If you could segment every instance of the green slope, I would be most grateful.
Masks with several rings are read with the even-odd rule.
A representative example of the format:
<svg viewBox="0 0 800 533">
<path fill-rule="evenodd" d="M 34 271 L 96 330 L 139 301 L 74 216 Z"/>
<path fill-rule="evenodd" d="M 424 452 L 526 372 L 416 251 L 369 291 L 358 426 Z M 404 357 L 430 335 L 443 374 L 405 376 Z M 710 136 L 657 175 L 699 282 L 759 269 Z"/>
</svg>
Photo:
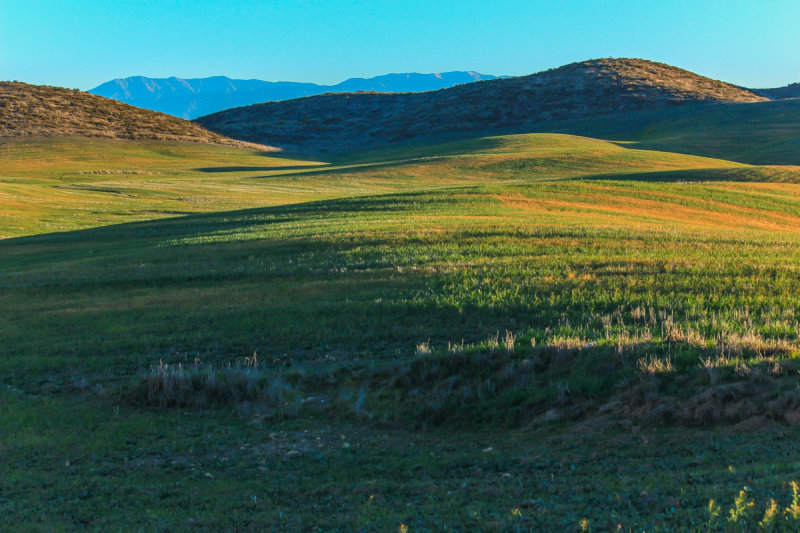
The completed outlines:
<svg viewBox="0 0 800 533">
<path fill-rule="evenodd" d="M 0 453 L 0 513 L 8 530 L 140 529 L 357 530 L 572 530 L 585 523 L 598 530 L 693 530 L 708 522 L 709 498 L 722 503 L 725 514 L 742 486 L 757 506 L 739 524 L 754 531 L 770 499 L 777 499 L 779 529 L 793 531 L 790 482 L 796 478 L 800 310 L 800 185 L 793 167 L 762 167 L 650 150 L 569 135 L 534 134 L 394 147 L 324 164 L 235 149 L 181 144 L 54 140 L 2 145 L 3 234 L 40 233 L 0 240 Z M 258 368 L 241 366 L 257 353 Z"/>
<path fill-rule="evenodd" d="M 594 323 L 598 316 L 643 306 L 678 314 L 699 329 L 714 313 L 725 328 L 739 329 L 734 317 L 745 310 L 756 315 L 758 324 L 784 320 L 794 303 L 800 206 L 798 185 L 773 183 L 651 183 L 635 181 L 561 181 L 374 196 L 194 216 L 0 241 L 1 305 L 7 312 L 2 325 L 7 365 L 51 365 L 107 367 L 111 353 L 130 370 L 174 353 L 201 353 L 224 359 L 258 352 L 322 355 L 334 347 L 350 353 L 391 354 L 412 351 L 417 342 L 480 341 L 496 330 L 514 329 L 528 336 L 559 328 L 565 318 L 576 327 Z M 783 330 L 757 329 L 757 334 L 785 336 Z M 709 326 L 702 334 L 713 340 L 719 329 Z"/>
<path fill-rule="evenodd" d="M 604 117 L 600 119 L 544 124 L 532 126 L 533 131 L 562 132 L 601 138 L 635 142 L 635 148 L 667 151 L 719 158 L 757 165 L 800 165 L 800 99 L 740 104 L 721 104 L 698 106 L 688 106 L 659 111 L 627 113 L 623 115 Z"/>
<path fill-rule="evenodd" d="M 1 142 L 0 147 L 0 198 L 4 204 L 0 216 L 0 237 L 77 229 L 137 220 L 146 220 L 191 213 L 217 211 L 410 190 L 423 190 L 469 184 L 570 177 L 612 172 L 639 172 L 705 168 L 742 167 L 730 162 L 665 153 L 625 149 L 605 141 L 569 136 L 544 134 L 487 138 L 369 153 L 327 164 L 232 147 L 179 143 L 63 138 Z"/>
<path fill-rule="evenodd" d="M 632 149 L 602 140 L 555 134 L 532 134 L 457 141 L 433 146 L 410 146 L 366 153 L 327 165 L 227 147 L 83 140 L 47 140 L 5 145 L 1 190 L 6 197 L 5 234 L 104 225 L 126 220 L 155 219 L 196 211 L 221 212 L 0 241 L 0 283 L 6 290 L 1 304 L 10 311 L 0 326 L 8 341 L 7 354 L 38 354 L 45 365 L 106 365 L 106 353 L 122 354 L 128 370 L 177 350 L 229 357 L 260 351 L 315 353 L 334 345 L 350 353 L 401 351 L 429 338 L 441 343 L 465 339 L 477 342 L 491 332 L 516 327 L 528 335 L 554 326 L 565 312 L 574 325 L 592 309 L 610 311 L 640 306 L 686 310 L 717 296 L 702 293 L 695 302 L 691 285 L 707 273 L 706 248 L 716 246 L 735 273 L 752 253 L 753 269 L 763 256 L 753 242 L 774 246 L 777 273 L 795 257 L 786 244 L 795 240 L 797 173 L 792 168 L 751 166 L 700 157 Z M 652 260 L 659 265 L 684 263 L 690 273 L 664 286 L 650 278 L 633 295 L 617 284 L 622 278 L 600 276 L 614 252 L 620 265 Z M 728 312 L 764 307 L 744 295 L 729 302 Z M 586 286 L 559 277 L 583 272 L 591 282 Z M 767 288 L 751 296 L 759 302 L 774 294 Z M 700 255 L 678 259 L 683 247 Z M 230 210 L 255 205 L 275 206 L 258 210 Z M 379 321 L 365 333 L 357 324 Z M 466 313 L 454 323 L 449 323 L 451 312 Z M 790 306 L 786 295 L 772 304 Z M 489 292 L 468 290 L 473 282 Z M 713 305 L 714 313 L 726 307 L 721 301 Z M 547 281 L 525 282 L 532 274 Z"/>
</svg>

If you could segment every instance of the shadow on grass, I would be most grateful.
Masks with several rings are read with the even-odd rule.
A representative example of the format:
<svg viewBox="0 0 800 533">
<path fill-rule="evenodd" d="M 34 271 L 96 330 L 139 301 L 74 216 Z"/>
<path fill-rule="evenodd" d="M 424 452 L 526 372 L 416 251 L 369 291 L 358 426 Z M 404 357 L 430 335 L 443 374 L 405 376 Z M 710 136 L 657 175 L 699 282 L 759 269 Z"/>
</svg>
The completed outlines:
<svg viewBox="0 0 800 533">
<path fill-rule="evenodd" d="M 199 172 L 212 173 L 245 172 L 279 171 L 308 170 L 318 170 L 321 166 L 315 165 L 288 165 L 286 166 L 232 166 L 210 167 L 203 167 L 192 169 Z M 320 165 L 323 167 L 327 167 L 327 165 Z"/>
<path fill-rule="evenodd" d="M 661 171 L 649 171 L 645 172 L 597 174 L 572 178 L 574 180 L 607 180 L 650 182 L 681 183 L 717 182 L 721 181 L 732 182 L 761 182 L 800 183 L 800 169 L 772 167 L 741 167 L 739 168 L 722 168 L 688 169 Z"/>
<path fill-rule="evenodd" d="M 18 237 L 0 240 L 0 250 L 10 251 L 14 248 L 29 246 L 46 245 L 54 253 L 63 242 L 68 247 L 77 242 L 96 243 L 117 243 L 125 249 L 133 246 L 131 239 L 161 241 L 168 239 L 234 232 L 250 227 L 305 221 L 310 217 L 344 216 L 350 213 L 374 213 L 400 212 L 414 209 L 422 198 L 430 193 L 424 191 L 306 202 L 295 204 L 198 214 L 110 225 L 99 227 Z M 10 255 L 0 253 L 0 264 Z M 444 198 L 435 203 L 460 201 Z"/>
<path fill-rule="evenodd" d="M 297 171 L 291 171 L 288 167 L 279 170 L 287 170 L 286 174 L 274 174 L 248 177 L 244 179 L 271 179 L 279 177 L 302 177 L 326 174 L 333 176 L 340 175 L 352 175 L 367 172 L 373 172 L 382 169 L 388 169 L 392 171 L 430 161 L 434 159 L 445 159 L 446 157 L 421 157 L 372 163 L 362 163 L 350 165 L 343 164 L 342 166 L 298 167 Z M 273 167 L 270 169 L 264 168 L 263 170 L 278 170 L 280 167 Z"/>
</svg>

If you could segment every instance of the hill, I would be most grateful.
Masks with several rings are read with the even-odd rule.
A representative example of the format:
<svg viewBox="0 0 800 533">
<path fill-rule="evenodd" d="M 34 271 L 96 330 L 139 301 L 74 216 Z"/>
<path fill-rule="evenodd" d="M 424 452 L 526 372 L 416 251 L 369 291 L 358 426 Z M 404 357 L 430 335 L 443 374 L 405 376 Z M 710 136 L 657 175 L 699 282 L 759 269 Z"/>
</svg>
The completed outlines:
<svg viewBox="0 0 800 533">
<path fill-rule="evenodd" d="M 515 123 L 526 107 L 496 87 L 490 96 L 518 105 L 486 128 L 546 131 L 481 137 L 474 130 L 444 129 L 435 143 L 423 129 L 397 143 L 317 161 L 237 147 L 163 140 L 63 136 L 65 132 L 102 133 L 93 116 L 132 129 L 112 134 L 161 134 L 158 123 L 138 131 L 153 116 L 127 105 L 125 118 L 101 99 L 85 103 L 56 91 L 6 111 L 13 128 L 0 142 L 0 238 L 0 264 L 0 447 L 0 514 L 10 530 L 210 530 L 469 531 L 756 530 L 798 531 L 800 508 L 795 465 L 800 461 L 800 335 L 800 167 L 755 166 L 697 155 L 717 154 L 740 161 L 794 161 L 798 157 L 800 100 L 751 103 L 751 95 L 657 66 L 631 64 L 564 74 L 548 109 L 535 108 L 535 89 L 522 90 L 538 121 Z M 435 128 L 448 109 L 429 109 L 420 127 Z M 27 137 L 53 119 L 54 137 Z M 506 111 L 492 99 L 473 105 Z"/>
<path fill-rule="evenodd" d="M 681 104 L 703 102 L 758 102 L 766 99 L 746 90 L 667 65 L 639 59 L 598 59 L 569 65 L 529 76 L 499 79 L 463 85 L 426 93 L 390 94 L 328 94 L 280 102 L 270 102 L 232 109 L 199 118 L 198 123 L 219 133 L 253 142 L 269 143 L 304 152 L 339 153 L 428 135 L 499 130 L 544 122 L 675 106 Z"/>
<path fill-rule="evenodd" d="M 141 140 L 148 139 L 239 145 L 247 144 L 210 131 L 197 124 L 168 115 L 134 107 L 120 102 L 81 91 L 49 86 L 34 85 L 17 82 L 0 82 L 0 138 L 69 136 L 94 137 Z"/>
<path fill-rule="evenodd" d="M 785 99 L 781 100 L 734 104 L 696 104 L 581 119 L 545 122 L 527 127 L 525 131 L 556 132 L 634 143 L 639 148 L 697 155 L 759 165 L 800 165 L 800 99 Z"/>
<path fill-rule="evenodd" d="M 800 83 L 793 83 L 783 87 L 763 89 L 750 89 L 750 91 L 758 95 L 774 100 L 793 98 L 800 98 Z"/>
<path fill-rule="evenodd" d="M 414 92 L 435 90 L 480 80 L 494 79 L 495 76 L 479 74 L 475 72 L 456 71 L 443 73 L 427 74 L 412 73 L 390 74 L 369 78 L 352 78 L 335 85 L 322 85 L 311 83 L 233 79 L 222 76 L 195 79 L 169 78 L 151 78 L 140 76 L 112 80 L 90 90 L 92 94 L 108 97 L 133 105 L 174 115 L 186 119 L 190 119 L 222 110 L 267 101 L 278 101 L 331 92 L 379 91 L 384 92 Z"/>
</svg>

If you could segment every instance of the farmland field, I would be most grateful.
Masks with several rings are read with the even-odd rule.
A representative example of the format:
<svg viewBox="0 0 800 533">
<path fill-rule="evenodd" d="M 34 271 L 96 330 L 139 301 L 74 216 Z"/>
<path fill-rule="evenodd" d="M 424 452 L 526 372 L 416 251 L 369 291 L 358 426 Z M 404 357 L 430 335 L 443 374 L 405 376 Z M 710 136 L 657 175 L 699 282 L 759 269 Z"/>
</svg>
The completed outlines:
<svg viewBox="0 0 800 533">
<path fill-rule="evenodd" d="M 558 529 L 687 530 L 723 528 L 740 489 L 757 505 L 742 512 L 741 529 L 756 528 L 772 498 L 781 505 L 776 525 L 792 531 L 791 482 L 800 479 L 797 446 L 800 295 L 800 172 L 795 167 L 760 166 L 674 153 L 631 149 L 632 145 L 566 135 L 530 134 L 405 146 L 324 162 L 228 147 L 71 139 L 9 142 L 0 151 L 0 324 L 3 413 L 0 417 L 0 517 L 18 529 L 305 529 L 310 522 L 325 530 L 501 530 Z M 709 513 L 710 498 L 723 506 L 721 517 Z"/>
</svg>

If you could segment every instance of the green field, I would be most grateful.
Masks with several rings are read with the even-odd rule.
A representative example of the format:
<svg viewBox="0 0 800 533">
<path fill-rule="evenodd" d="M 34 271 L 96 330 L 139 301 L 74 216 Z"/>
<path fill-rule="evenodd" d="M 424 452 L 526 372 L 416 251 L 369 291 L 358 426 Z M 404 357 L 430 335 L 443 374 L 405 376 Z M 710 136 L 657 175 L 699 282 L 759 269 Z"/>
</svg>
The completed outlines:
<svg viewBox="0 0 800 533">
<path fill-rule="evenodd" d="M 95 227 L 104 225 L 203 212 L 215 212 L 393 192 L 438 189 L 455 186 L 608 173 L 658 171 L 697 168 L 717 169 L 743 166 L 725 161 L 667 153 L 626 149 L 608 142 L 571 136 L 543 134 L 488 138 L 362 154 L 333 164 L 283 156 L 274 152 L 260 152 L 231 147 L 185 143 L 141 142 L 71 138 L 37 139 L 0 143 L 0 197 L 4 208 L 0 214 L 0 238 Z"/>
<path fill-rule="evenodd" d="M 733 150 L 713 154 L 730 160 L 634 149 L 631 144 L 564 135 L 528 134 L 395 147 L 326 162 L 213 146 L 69 139 L 14 142 L 0 146 L 0 205 L 0 288 L 0 323 L 3 412 L 0 416 L 0 515 L 14 530 L 177 529 L 399 530 L 579 530 L 584 519 L 592 530 L 706 530 L 710 498 L 724 507 L 707 529 L 756 530 L 770 499 L 778 501 L 777 526 L 793 531 L 790 481 L 800 480 L 795 426 L 799 421 L 800 172 L 796 168 L 739 164 Z M 742 488 L 756 504 L 736 523 L 727 519 L 734 497 Z"/>
</svg>

